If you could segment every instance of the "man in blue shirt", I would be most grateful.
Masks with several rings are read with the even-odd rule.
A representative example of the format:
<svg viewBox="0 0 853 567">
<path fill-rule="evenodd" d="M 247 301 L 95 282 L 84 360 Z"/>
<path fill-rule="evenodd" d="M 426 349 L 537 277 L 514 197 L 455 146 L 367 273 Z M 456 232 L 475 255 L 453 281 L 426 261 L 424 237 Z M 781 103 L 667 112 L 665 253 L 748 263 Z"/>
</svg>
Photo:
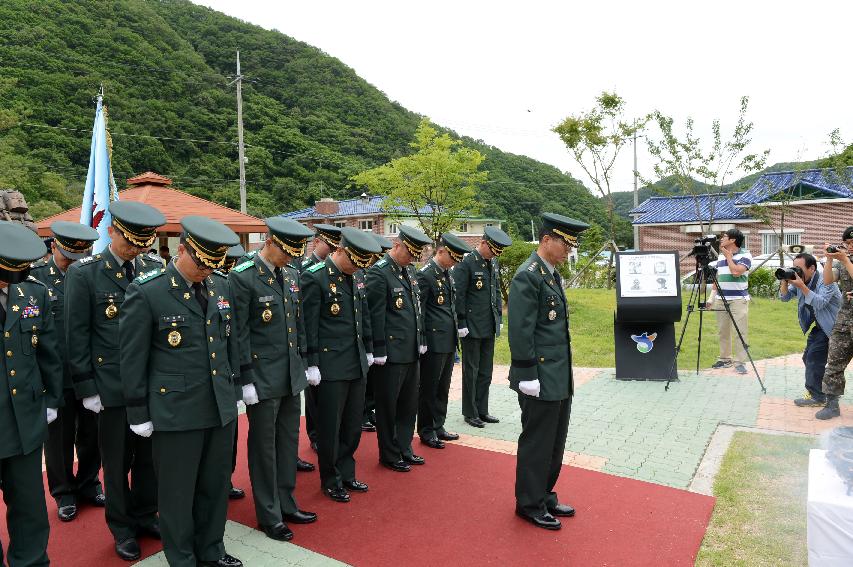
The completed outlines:
<svg viewBox="0 0 853 567">
<path fill-rule="evenodd" d="M 829 335 L 835 323 L 842 299 L 837 283 L 826 284 L 817 272 L 817 260 L 809 253 L 799 253 L 794 260 L 794 266 L 798 273 L 794 281 L 782 280 L 780 286 L 780 299 L 786 302 L 796 296 L 798 300 L 798 319 L 803 332 L 808 335 L 806 346 L 802 359 L 805 365 L 805 392 L 803 397 L 795 400 L 795 405 L 808 407 L 825 405 L 826 399 L 821 389 L 828 353 Z"/>
</svg>

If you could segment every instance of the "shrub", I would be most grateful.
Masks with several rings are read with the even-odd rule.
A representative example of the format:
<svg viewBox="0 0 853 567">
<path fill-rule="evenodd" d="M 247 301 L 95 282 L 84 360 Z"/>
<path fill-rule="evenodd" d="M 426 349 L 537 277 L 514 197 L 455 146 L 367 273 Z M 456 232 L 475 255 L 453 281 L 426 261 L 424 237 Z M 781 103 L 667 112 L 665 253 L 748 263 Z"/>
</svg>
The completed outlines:
<svg viewBox="0 0 853 567">
<path fill-rule="evenodd" d="M 754 296 L 771 298 L 776 296 L 778 288 L 778 283 L 772 271 L 762 267 L 750 272 L 748 283 L 748 288 L 750 295 Z"/>
</svg>

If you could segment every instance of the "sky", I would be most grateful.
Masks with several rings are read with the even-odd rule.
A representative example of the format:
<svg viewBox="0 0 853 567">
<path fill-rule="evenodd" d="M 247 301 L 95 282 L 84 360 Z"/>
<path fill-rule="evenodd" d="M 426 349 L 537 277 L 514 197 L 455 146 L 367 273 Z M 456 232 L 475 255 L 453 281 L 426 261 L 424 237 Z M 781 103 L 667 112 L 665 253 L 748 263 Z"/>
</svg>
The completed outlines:
<svg viewBox="0 0 853 567">
<path fill-rule="evenodd" d="M 846 143 L 853 143 L 853 113 L 850 106 L 853 76 L 846 68 L 851 56 L 849 27 L 853 4 L 845 2 L 731 1 L 704 2 L 622 1 L 573 2 L 441 0 L 427 2 L 314 0 L 307 2 L 244 0 L 195 0 L 201 4 L 268 29 L 274 29 L 336 57 L 393 100 L 436 123 L 509 152 L 525 155 L 555 166 L 592 186 L 552 128 L 566 117 L 588 111 L 602 91 L 616 92 L 627 101 L 627 117 L 641 117 L 657 109 L 683 125 L 688 116 L 694 120 L 696 134 L 709 146 L 712 120 L 719 118 L 724 135 L 734 127 L 741 96 L 750 96 L 749 119 L 755 123 L 751 151 L 770 150 L 768 164 L 826 157 L 830 130 L 839 128 Z M 632 145 L 627 145 L 613 169 L 614 190 L 631 190 L 634 182 Z M 654 178 L 653 161 L 641 139 L 638 144 L 638 169 L 644 178 Z"/>
</svg>

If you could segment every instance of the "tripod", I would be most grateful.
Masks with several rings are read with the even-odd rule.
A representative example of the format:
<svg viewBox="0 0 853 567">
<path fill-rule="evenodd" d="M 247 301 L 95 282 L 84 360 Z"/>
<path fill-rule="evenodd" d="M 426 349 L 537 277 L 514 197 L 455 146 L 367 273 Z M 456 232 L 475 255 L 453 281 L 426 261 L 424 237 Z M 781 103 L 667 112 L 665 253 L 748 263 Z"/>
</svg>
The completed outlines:
<svg viewBox="0 0 853 567">
<path fill-rule="evenodd" d="M 676 346 L 672 365 L 669 371 L 665 389 L 668 390 L 673 374 L 677 372 L 676 365 L 691 314 L 697 310 L 699 314 L 699 329 L 698 334 L 696 371 L 697 375 L 699 371 L 702 333 L 703 317 L 705 311 L 720 311 L 716 309 L 712 309 L 707 306 L 708 284 L 712 284 L 723 304 L 724 308 L 736 331 L 738 338 L 743 346 L 763 393 L 766 393 L 766 389 L 761 379 L 743 336 L 731 312 L 730 304 L 723 293 L 718 281 L 716 269 L 710 265 L 710 258 L 697 255 L 696 260 L 696 267 L 694 273 L 694 282 L 695 286 L 691 291 L 687 307 L 687 315 L 683 324 L 678 342 Z"/>
</svg>

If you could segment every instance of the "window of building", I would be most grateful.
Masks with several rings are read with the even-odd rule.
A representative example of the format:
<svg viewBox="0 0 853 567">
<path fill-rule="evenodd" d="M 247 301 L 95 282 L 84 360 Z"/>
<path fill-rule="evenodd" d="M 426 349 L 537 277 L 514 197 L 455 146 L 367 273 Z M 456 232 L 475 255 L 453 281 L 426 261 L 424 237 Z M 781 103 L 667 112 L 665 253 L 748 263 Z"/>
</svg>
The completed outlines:
<svg viewBox="0 0 853 567">
<path fill-rule="evenodd" d="M 467 233 L 468 231 L 468 225 L 467 221 L 462 223 L 461 222 L 458 228 L 458 232 L 463 233 Z"/>
<path fill-rule="evenodd" d="M 493 227 L 494 225 L 494 223 L 488 222 L 486 224 L 485 222 L 485 227 Z"/>
<path fill-rule="evenodd" d="M 346 222 L 344 221 L 335 221 L 334 224 L 335 227 L 342 228 L 346 227 Z"/>
<path fill-rule="evenodd" d="M 391 234 L 398 234 L 399 232 L 399 224 L 397 223 L 390 223 L 388 226 L 388 233 Z"/>
<path fill-rule="evenodd" d="M 373 220 L 367 219 L 361 219 L 363 220 L 359 220 L 359 226 L 360 230 L 367 231 L 372 231 L 373 229 Z"/>
<path fill-rule="evenodd" d="M 762 233 L 761 236 L 762 255 L 777 253 L 780 243 L 779 234 L 772 233 Z M 784 236 L 784 244 L 787 245 L 801 244 L 801 232 L 786 232 Z"/>
</svg>

